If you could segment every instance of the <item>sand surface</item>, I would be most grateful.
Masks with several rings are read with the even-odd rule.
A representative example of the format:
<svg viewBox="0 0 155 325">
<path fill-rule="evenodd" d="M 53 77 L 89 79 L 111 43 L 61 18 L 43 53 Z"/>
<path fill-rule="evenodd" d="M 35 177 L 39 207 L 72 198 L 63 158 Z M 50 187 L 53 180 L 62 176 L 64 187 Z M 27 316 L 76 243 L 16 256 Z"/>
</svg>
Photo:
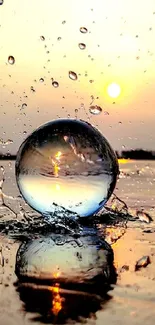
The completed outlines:
<svg viewBox="0 0 155 325">
<path fill-rule="evenodd" d="M 131 173 L 131 177 L 122 177 L 119 181 L 115 192 L 127 203 L 131 210 L 144 207 L 147 212 L 152 216 L 153 222 L 149 224 L 139 221 L 133 222 L 129 221 L 125 233 L 117 242 L 112 245 L 114 251 L 115 265 L 118 274 L 117 283 L 109 293 L 112 298 L 104 304 L 102 309 L 96 313 L 96 319 L 93 318 L 87 319 L 87 323 L 100 324 L 140 324 L 144 323 L 148 325 L 153 325 L 155 318 L 155 233 L 144 232 L 147 230 L 155 231 L 155 214 L 154 210 L 155 190 L 155 162 L 149 166 L 146 162 L 138 166 L 135 162 L 132 166 L 121 165 L 121 169 Z M 16 253 L 20 243 L 16 240 L 10 239 L 4 236 L 0 236 L 0 245 L 2 253 L 0 256 L 0 325 L 33 324 L 32 318 L 35 314 L 24 312 L 24 305 L 21 301 L 14 285 L 17 280 L 14 271 Z M 10 166 L 6 175 L 4 191 L 8 195 L 17 196 L 18 193 L 13 175 L 13 166 Z M 149 255 L 151 263 L 146 267 L 135 271 L 136 261 L 145 255 Z M 4 214 L 6 218 L 10 219 L 9 210 L 5 209 L 0 209 L 2 219 Z M 135 169 L 141 170 L 144 169 L 141 175 L 133 173 Z M 10 198 L 11 207 L 15 204 Z M 19 208 L 17 203 L 15 210 Z M 39 325 L 39 322 L 34 323 Z M 123 268 L 124 265 L 128 267 Z M 13 214 L 11 217 L 14 218 Z"/>
</svg>

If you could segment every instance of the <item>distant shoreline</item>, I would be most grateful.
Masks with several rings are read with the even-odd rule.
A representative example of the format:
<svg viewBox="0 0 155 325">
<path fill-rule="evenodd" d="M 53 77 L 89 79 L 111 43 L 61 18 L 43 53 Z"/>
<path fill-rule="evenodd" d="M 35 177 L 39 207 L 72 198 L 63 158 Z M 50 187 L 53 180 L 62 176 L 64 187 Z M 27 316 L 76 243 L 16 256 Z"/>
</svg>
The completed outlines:
<svg viewBox="0 0 155 325">
<path fill-rule="evenodd" d="M 118 159 L 119 160 L 151 160 L 155 160 L 155 151 L 148 151 L 141 149 L 138 149 L 134 150 L 129 150 L 120 152 L 116 151 L 115 152 Z M 17 155 L 12 155 L 0 154 L 0 160 L 16 160 Z"/>
</svg>

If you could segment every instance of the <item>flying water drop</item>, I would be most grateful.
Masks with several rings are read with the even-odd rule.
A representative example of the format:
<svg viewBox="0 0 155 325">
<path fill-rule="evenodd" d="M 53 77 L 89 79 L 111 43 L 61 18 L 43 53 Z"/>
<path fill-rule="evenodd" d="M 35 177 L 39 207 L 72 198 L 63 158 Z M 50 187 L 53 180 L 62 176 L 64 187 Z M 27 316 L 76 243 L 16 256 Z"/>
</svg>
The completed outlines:
<svg viewBox="0 0 155 325">
<path fill-rule="evenodd" d="M 13 56 L 9 56 L 8 59 L 8 63 L 12 65 L 15 63 L 15 58 Z"/>
<path fill-rule="evenodd" d="M 39 79 L 40 83 L 43 83 L 45 81 L 43 80 L 45 79 L 41 78 Z"/>
<path fill-rule="evenodd" d="M 58 88 L 59 87 L 59 83 L 57 81 L 53 81 L 52 84 L 54 88 Z"/>
<path fill-rule="evenodd" d="M 27 104 L 25 103 L 23 103 L 21 107 L 21 109 L 23 109 L 27 108 Z"/>
<path fill-rule="evenodd" d="M 83 43 L 79 43 L 78 45 L 81 50 L 84 50 L 86 47 L 87 46 Z"/>
<path fill-rule="evenodd" d="M 102 112 L 102 108 L 100 106 L 96 105 L 91 105 L 89 109 L 89 112 L 94 115 L 98 115 Z"/>
<path fill-rule="evenodd" d="M 87 33 L 88 31 L 86 27 L 80 27 L 80 32 L 83 33 Z"/>
<path fill-rule="evenodd" d="M 114 152 L 107 141 L 100 132 L 87 122 L 75 119 L 58 119 L 50 122 L 40 127 L 31 134 L 22 144 L 18 152 L 16 162 L 16 176 L 17 184 L 21 193 L 28 204 L 37 211 L 46 216 L 51 215 L 59 210 L 63 211 L 69 211 L 77 214 L 82 217 L 90 216 L 99 211 L 105 204 L 111 195 L 114 189 L 116 183 L 118 171 L 118 163 Z"/>
<path fill-rule="evenodd" d="M 72 71 L 69 71 L 69 78 L 73 80 L 77 80 L 78 78 L 76 73 Z"/>
</svg>

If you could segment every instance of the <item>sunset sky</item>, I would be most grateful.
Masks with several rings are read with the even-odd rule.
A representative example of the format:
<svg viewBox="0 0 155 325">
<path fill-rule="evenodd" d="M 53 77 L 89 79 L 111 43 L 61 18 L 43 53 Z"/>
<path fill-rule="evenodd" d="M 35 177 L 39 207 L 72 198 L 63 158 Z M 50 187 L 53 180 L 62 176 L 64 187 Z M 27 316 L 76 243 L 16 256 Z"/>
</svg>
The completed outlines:
<svg viewBox="0 0 155 325">
<path fill-rule="evenodd" d="M 122 150 L 136 148 L 155 149 L 155 4 L 155 0 L 95 0 L 59 0 L 55 1 L 51 0 L 40 1 L 36 0 L 5 0 L 0 7 L 0 134 L 0 152 L 16 153 L 20 144 L 30 132 L 43 123 L 59 117 L 75 117 L 90 121 L 93 125 L 97 126 L 109 141 L 114 149 Z M 114 82 L 122 89 L 118 98 L 111 98 L 107 92 L 107 87 Z M 98 105 L 102 108 L 102 112 L 96 116 L 89 113 L 90 105 Z M 77 74 L 77 80 L 69 79 L 69 70 Z M 8 56 L 12 56 L 16 59 L 14 64 L 8 63 Z M 59 83 L 58 87 L 53 87 L 51 78 Z M 85 27 L 88 31 L 84 33 L 80 33 L 80 27 Z M 79 43 L 84 43 L 87 47 L 80 50 Z M 9 138 L 14 142 L 4 145 Z M 39 81 L 41 77 L 44 81 Z"/>
</svg>

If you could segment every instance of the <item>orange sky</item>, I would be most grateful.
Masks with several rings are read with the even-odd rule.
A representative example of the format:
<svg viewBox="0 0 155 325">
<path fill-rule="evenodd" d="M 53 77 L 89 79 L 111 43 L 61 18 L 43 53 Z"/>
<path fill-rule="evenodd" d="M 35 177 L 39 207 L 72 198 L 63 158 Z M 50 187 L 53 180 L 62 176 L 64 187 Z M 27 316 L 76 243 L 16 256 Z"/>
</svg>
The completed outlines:
<svg viewBox="0 0 155 325">
<path fill-rule="evenodd" d="M 33 0 L 5 0 L 0 7 L 0 105 L 1 119 L 0 138 L 5 142 L 8 138 L 14 141 L 5 147 L 0 144 L 0 152 L 16 152 L 23 139 L 35 128 L 47 121 L 55 118 L 68 116 L 75 117 L 75 109 L 78 109 L 77 117 L 86 120 L 90 116 L 90 122 L 98 127 L 107 138 L 113 147 L 118 150 L 140 147 L 151 149 L 155 149 L 155 134 L 154 129 L 155 111 L 155 0 L 142 1 L 138 0 L 99 0 L 95 1 L 87 0 L 59 0 L 55 1 L 51 0 L 42 1 Z M 107 95 L 107 86 L 113 82 L 119 84 L 122 90 L 120 96 L 114 100 Z M 92 94 L 95 99 L 93 104 L 101 106 L 103 110 L 101 114 L 95 117 L 89 113 L 89 108 Z M 75 71 L 79 78 L 75 81 L 69 79 L 68 74 L 70 70 Z M 7 64 L 8 55 L 13 55 L 15 59 L 15 65 Z M 58 89 L 52 86 L 51 77 L 59 83 Z M 89 30 L 86 34 L 82 34 L 79 29 L 83 26 Z M 77 44 L 85 42 L 86 48 L 82 51 Z M 20 111 L 22 103 L 26 103 L 27 107 Z M 45 42 L 40 39 L 41 35 L 45 36 Z M 44 83 L 39 82 L 39 78 L 44 78 Z M 30 91 L 32 85 L 36 92 Z M 108 111 L 109 115 L 105 115 L 104 111 Z M 82 102 L 86 108 L 81 107 Z"/>
</svg>

